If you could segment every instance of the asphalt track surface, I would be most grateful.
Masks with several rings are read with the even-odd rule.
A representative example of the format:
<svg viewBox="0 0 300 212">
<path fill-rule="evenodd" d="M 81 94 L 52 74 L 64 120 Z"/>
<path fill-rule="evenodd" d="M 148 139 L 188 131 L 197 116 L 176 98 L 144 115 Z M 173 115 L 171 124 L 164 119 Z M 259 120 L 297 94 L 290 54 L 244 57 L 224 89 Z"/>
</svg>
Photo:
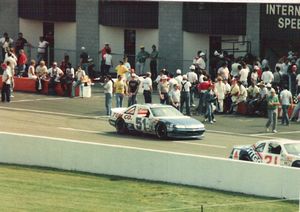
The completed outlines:
<svg viewBox="0 0 300 212">
<path fill-rule="evenodd" d="M 231 150 L 234 145 L 250 144 L 262 139 L 283 138 L 287 138 L 296 140 L 300 138 L 300 123 L 292 122 L 289 127 L 278 124 L 278 133 L 266 133 L 264 127 L 267 119 L 260 117 L 251 117 L 236 115 L 216 115 L 217 122 L 213 124 L 205 124 L 206 130 L 204 138 L 196 140 L 171 140 L 165 141 L 159 140 L 154 136 L 141 134 L 127 135 L 117 135 L 114 127 L 108 125 L 108 118 L 105 116 L 104 97 L 103 91 L 100 85 L 94 85 L 91 98 L 74 98 L 51 96 L 18 92 L 14 93 L 14 97 L 10 103 L 0 103 L 0 120 L 1 124 L 0 133 L 0 139 L 22 139 L 25 135 L 27 139 L 45 139 L 49 138 L 64 139 L 124 146 L 135 147 L 153 150 L 162 150 L 166 151 L 218 157 L 226 158 L 230 155 Z M 193 117 L 201 121 L 204 120 L 202 116 L 194 115 Z M 154 102 L 158 102 L 158 96 L 154 94 L 153 98 Z M 143 97 L 141 94 L 138 99 L 142 104 Z M 125 99 L 124 105 L 127 104 L 127 99 Z"/>
</svg>

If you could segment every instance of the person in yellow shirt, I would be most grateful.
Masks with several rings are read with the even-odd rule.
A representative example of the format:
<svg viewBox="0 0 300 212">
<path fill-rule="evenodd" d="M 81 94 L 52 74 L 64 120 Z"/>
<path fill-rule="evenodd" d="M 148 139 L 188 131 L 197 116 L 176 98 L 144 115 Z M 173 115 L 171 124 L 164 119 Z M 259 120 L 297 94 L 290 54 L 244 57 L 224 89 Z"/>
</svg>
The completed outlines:
<svg viewBox="0 0 300 212">
<path fill-rule="evenodd" d="M 123 61 L 120 61 L 119 65 L 115 68 L 116 72 L 117 72 L 117 76 L 121 75 L 124 80 L 124 78 L 126 73 L 129 72 L 128 68 L 125 66 Z"/>
<path fill-rule="evenodd" d="M 123 99 L 126 94 L 126 84 L 124 80 L 123 79 L 122 75 L 118 75 L 118 78 L 116 82 L 114 83 L 113 90 L 115 94 L 116 100 L 116 107 L 122 107 Z"/>
</svg>

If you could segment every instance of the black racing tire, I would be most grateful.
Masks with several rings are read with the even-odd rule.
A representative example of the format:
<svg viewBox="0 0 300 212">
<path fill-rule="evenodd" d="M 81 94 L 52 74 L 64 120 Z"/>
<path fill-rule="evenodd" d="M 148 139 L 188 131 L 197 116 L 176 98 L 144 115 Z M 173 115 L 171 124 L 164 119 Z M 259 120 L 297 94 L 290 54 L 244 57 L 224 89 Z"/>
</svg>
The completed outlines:
<svg viewBox="0 0 300 212">
<path fill-rule="evenodd" d="M 247 155 L 244 154 L 240 156 L 240 160 L 247 161 L 251 161 L 250 157 Z"/>
<path fill-rule="evenodd" d="M 298 160 L 299 161 L 294 161 L 292 165 L 292 167 L 295 167 L 300 168 L 300 161 Z"/>
<path fill-rule="evenodd" d="M 116 125 L 115 125 L 117 133 L 120 134 L 126 134 L 128 131 L 128 129 L 127 129 L 125 121 L 123 119 L 119 119 L 116 121 Z"/>
<path fill-rule="evenodd" d="M 165 124 L 161 123 L 157 124 L 155 131 L 156 131 L 156 136 L 160 139 L 167 139 L 168 137 L 167 132 L 167 128 Z"/>
</svg>

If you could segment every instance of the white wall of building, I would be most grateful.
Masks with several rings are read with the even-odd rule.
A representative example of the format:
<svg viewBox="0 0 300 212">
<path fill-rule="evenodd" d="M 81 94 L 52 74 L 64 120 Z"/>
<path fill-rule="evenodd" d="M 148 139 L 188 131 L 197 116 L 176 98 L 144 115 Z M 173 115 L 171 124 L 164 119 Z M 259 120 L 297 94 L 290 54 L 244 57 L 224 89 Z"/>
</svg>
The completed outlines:
<svg viewBox="0 0 300 212">
<path fill-rule="evenodd" d="M 110 44 L 110 45 L 112 49 L 112 53 L 114 54 L 113 59 L 114 65 L 117 65 L 119 60 L 122 60 L 124 52 L 124 31 L 126 28 L 117 27 L 113 27 L 100 25 L 99 28 L 99 33 L 100 37 L 99 41 L 99 45 L 101 49 L 104 47 L 105 42 L 111 43 Z M 158 42 L 158 29 L 139 29 L 129 28 L 132 30 L 136 30 L 136 54 L 138 53 L 140 49 L 140 45 L 144 45 L 145 46 L 145 50 L 149 52 L 149 54 L 152 50 L 151 48 L 154 43 L 157 46 L 159 51 Z M 145 67 L 149 67 L 148 63 Z"/>
<path fill-rule="evenodd" d="M 76 67 L 76 23 L 62 22 L 56 22 L 54 25 L 54 37 L 55 41 L 54 45 L 55 51 L 55 60 L 58 62 L 62 61 L 65 53 L 69 55 L 70 57 L 70 61 L 73 66 Z"/>
</svg>

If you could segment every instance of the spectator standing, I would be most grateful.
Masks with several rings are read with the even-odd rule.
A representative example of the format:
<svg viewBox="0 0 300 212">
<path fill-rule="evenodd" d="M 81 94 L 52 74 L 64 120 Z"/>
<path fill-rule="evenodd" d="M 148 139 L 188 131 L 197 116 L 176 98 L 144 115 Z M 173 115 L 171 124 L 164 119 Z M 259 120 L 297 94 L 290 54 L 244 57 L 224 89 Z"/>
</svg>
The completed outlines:
<svg viewBox="0 0 300 212">
<path fill-rule="evenodd" d="M 17 54 L 19 54 L 21 49 L 24 49 L 26 43 L 27 44 L 29 45 L 28 41 L 23 37 L 23 33 L 21 32 L 18 33 L 18 38 L 15 43 L 15 49 Z"/>
<path fill-rule="evenodd" d="M 223 80 L 228 80 L 229 78 L 229 73 L 228 64 L 225 60 L 222 65 L 218 70 L 217 72 L 219 76 L 221 76 Z"/>
<path fill-rule="evenodd" d="M 150 103 L 151 105 L 152 101 L 152 91 L 153 89 L 152 84 L 151 73 L 149 72 L 146 73 L 146 77 L 143 81 L 142 84 L 143 92 L 145 103 Z"/>
<path fill-rule="evenodd" d="M 7 51 L 7 49 L 8 49 L 12 46 L 13 42 L 13 39 L 9 37 L 7 32 L 4 32 L 3 37 L 0 38 L 0 44 L 2 52 L 2 58 L 3 62 L 5 59 L 5 55 Z"/>
<path fill-rule="evenodd" d="M 119 61 L 119 65 L 118 66 L 117 65 L 115 69 L 117 73 L 117 76 L 121 75 L 120 76 L 124 79 L 122 80 L 126 80 L 125 76 L 127 72 L 128 74 L 129 70 L 129 68 L 128 70 L 126 66 L 125 66 L 123 61 Z"/>
<path fill-rule="evenodd" d="M 239 73 L 239 81 L 246 87 L 248 86 L 248 82 L 247 81 L 250 70 L 246 63 L 244 62 L 242 62 L 242 68 Z"/>
<path fill-rule="evenodd" d="M 83 45 L 81 48 L 80 60 L 80 64 L 81 68 L 85 71 L 86 75 L 88 75 L 88 77 L 90 73 L 88 73 L 88 57 L 89 57 L 85 47 Z"/>
<path fill-rule="evenodd" d="M 28 69 L 28 78 L 31 79 L 37 79 L 37 77 L 35 71 L 35 64 L 36 64 L 35 60 L 31 60 L 30 63 L 30 65 Z"/>
<path fill-rule="evenodd" d="M 267 106 L 268 116 L 268 120 L 266 124 L 266 131 L 269 132 L 269 128 L 271 125 L 272 123 L 272 131 L 273 133 L 277 133 L 276 126 L 277 128 L 277 122 L 278 110 L 278 106 L 280 105 L 278 97 L 274 89 L 271 90 L 271 94 L 267 99 Z"/>
<path fill-rule="evenodd" d="M 294 109 L 290 118 L 290 121 L 292 121 L 296 115 L 296 113 L 298 117 L 297 122 L 300 122 L 300 94 L 298 94 L 297 99 L 298 103 L 297 104 L 294 108 Z"/>
<path fill-rule="evenodd" d="M 224 109 L 224 102 L 226 91 L 226 87 L 222 80 L 223 79 L 219 76 L 217 79 L 217 81 L 214 86 L 214 92 L 217 98 L 217 108 L 219 113 L 223 113 Z"/>
<path fill-rule="evenodd" d="M 110 69 L 113 65 L 112 57 L 110 48 L 106 50 L 106 54 L 104 56 L 105 59 L 104 63 L 103 72 L 102 71 L 103 76 L 105 76 L 109 74 Z"/>
<path fill-rule="evenodd" d="M 7 51 L 6 55 L 5 53 L 5 58 L 4 63 L 5 61 L 8 65 L 9 64 L 12 76 L 11 82 L 10 85 L 11 92 L 10 93 L 11 96 L 9 97 L 14 97 L 13 95 L 14 81 L 15 69 L 17 65 L 17 58 L 15 54 L 14 53 L 14 49 L 12 48 L 8 48 Z M 8 62 L 10 63 L 7 63 Z"/>
<path fill-rule="evenodd" d="M 86 75 L 85 71 L 79 66 L 75 74 L 75 81 L 73 81 L 72 89 L 72 93 L 71 97 L 75 97 L 75 91 L 78 86 L 80 86 L 81 93 L 82 91 L 83 93 L 83 88 L 82 83 L 84 82 L 82 82 L 84 79 Z"/>
<path fill-rule="evenodd" d="M 300 92 L 300 73 L 296 76 L 297 86 L 297 96 Z"/>
<path fill-rule="evenodd" d="M 262 78 L 261 76 L 262 81 L 266 84 L 268 83 L 272 83 L 274 79 L 274 76 L 272 72 L 271 72 L 269 67 L 267 66 L 266 65 L 265 70 L 262 74 Z"/>
<path fill-rule="evenodd" d="M 199 95 L 199 102 L 198 107 L 197 109 L 199 114 L 204 114 L 206 110 L 205 107 L 204 95 L 206 91 L 207 91 L 211 84 L 211 83 L 208 78 L 209 77 L 205 76 L 203 78 L 203 82 L 199 83 L 197 87 L 197 88 Z"/>
<path fill-rule="evenodd" d="M 177 82 L 177 83 L 180 87 L 181 90 L 182 75 L 180 74 L 182 73 L 180 69 L 177 69 L 176 71 L 176 75 L 175 79 Z"/>
<path fill-rule="evenodd" d="M 177 109 L 178 111 L 180 108 L 180 99 L 181 93 L 179 84 L 175 84 L 174 83 L 173 88 L 169 95 L 170 97 L 170 105 L 171 105 Z"/>
<path fill-rule="evenodd" d="M 137 75 L 141 75 L 144 74 L 145 63 L 147 58 L 149 57 L 149 54 L 146 50 L 145 52 L 145 48 L 142 44 L 142 46 L 140 46 L 140 51 L 137 55 L 136 72 Z"/>
<path fill-rule="evenodd" d="M 208 89 L 204 94 L 204 101 L 206 109 L 206 113 L 205 116 L 207 120 L 208 118 L 209 123 L 212 124 L 214 123 L 213 108 L 213 103 L 215 102 L 216 98 L 215 94 L 213 90 L 214 90 L 213 86 L 215 85 L 211 84 Z"/>
<path fill-rule="evenodd" d="M 152 45 L 152 51 L 150 55 L 150 70 L 152 78 L 152 80 L 155 80 L 157 76 L 158 72 L 157 74 L 157 61 L 159 54 L 159 53 L 156 48 L 156 45 Z"/>
<path fill-rule="evenodd" d="M 20 49 L 19 52 L 19 56 L 17 62 L 18 67 L 18 71 L 17 75 L 20 76 L 24 76 L 27 62 L 27 57 L 23 49 Z"/>
<path fill-rule="evenodd" d="M 181 83 L 181 87 L 180 104 L 180 112 L 183 113 L 184 103 L 185 105 L 186 113 L 189 117 L 191 115 L 190 108 L 190 90 L 192 85 L 191 84 L 188 80 L 187 75 L 183 75 L 183 79 Z"/>
<path fill-rule="evenodd" d="M 1 101 L 4 102 L 10 102 L 10 93 L 11 89 L 10 88 L 12 76 L 12 72 L 10 66 L 8 64 L 9 62 L 5 63 L 4 62 L 1 66 L 4 71 L 3 70 L 2 79 L 2 84 L 1 97 Z"/>
<path fill-rule="evenodd" d="M 49 47 L 49 42 L 46 41 L 44 36 L 40 36 L 38 44 L 38 46 L 37 53 L 38 51 L 37 57 L 38 63 L 42 60 L 46 62 L 47 64 L 46 52 L 48 45 Z"/>
<path fill-rule="evenodd" d="M 116 107 L 122 107 L 123 101 L 123 99 L 126 94 L 126 84 L 122 76 L 123 75 L 118 75 L 118 79 L 117 80 L 114 84 L 114 87 L 113 88 L 116 100 Z"/>
<path fill-rule="evenodd" d="M 111 53 L 111 49 L 108 42 L 105 42 L 104 46 L 99 52 L 100 55 L 101 53 L 101 65 L 100 67 L 102 76 L 106 75 L 104 74 L 105 72 L 105 66 L 106 56 L 105 56 L 109 50 L 109 54 Z"/>
<path fill-rule="evenodd" d="M 137 76 L 134 72 L 131 76 L 133 77 L 128 81 L 128 107 L 132 105 L 137 103 L 137 100 L 136 99 L 139 87 L 140 82 L 137 78 Z"/>
<path fill-rule="evenodd" d="M 113 83 L 112 79 L 110 75 L 106 75 L 104 81 L 104 88 L 105 100 L 106 114 L 107 116 L 111 116 L 112 101 L 113 89 Z"/>
<path fill-rule="evenodd" d="M 166 80 L 168 79 L 166 75 L 164 75 L 161 77 L 161 81 L 159 83 L 157 89 L 158 87 L 158 92 L 160 99 L 160 103 L 163 104 L 169 104 L 168 99 L 168 93 L 170 88 L 169 87 L 169 82 Z"/>
<path fill-rule="evenodd" d="M 195 72 L 196 67 L 193 65 L 192 64 L 189 68 L 189 70 L 186 75 L 187 75 L 187 79 L 191 84 L 192 86 L 190 90 L 190 103 L 192 107 L 195 107 L 194 96 L 194 95 L 196 92 L 196 87 L 198 83 L 198 77 L 196 73 Z"/>
<path fill-rule="evenodd" d="M 257 84 L 259 78 L 258 77 L 258 72 L 257 72 L 259 68 L 258 66 L 254 66 L 253 70 L 251 74 L 251 83 Z"/>
<path fill-rule="evenodd" d="M 280 100 L 282 111 L 282 116 L 281 123 L 282 125 L 286 124 L 288 127 L 289 125 L 288 108 L 293 104 L 293 101 L 291 92 L 288 89 L 287 91 L 287 87 L 284 87 L 284 90 L 281 91 L 280 96 Z"/>
<path fill-rule="evenodd" d="M 240 91 L 239 87 L 237 83 L 237 80 L 235 79 L 233 80 L 232 81 L 230 94 L 231 98 L 231 107 L 230 112 L 236 113 L 237 109 L 238 99 Z"/>
</svg>

